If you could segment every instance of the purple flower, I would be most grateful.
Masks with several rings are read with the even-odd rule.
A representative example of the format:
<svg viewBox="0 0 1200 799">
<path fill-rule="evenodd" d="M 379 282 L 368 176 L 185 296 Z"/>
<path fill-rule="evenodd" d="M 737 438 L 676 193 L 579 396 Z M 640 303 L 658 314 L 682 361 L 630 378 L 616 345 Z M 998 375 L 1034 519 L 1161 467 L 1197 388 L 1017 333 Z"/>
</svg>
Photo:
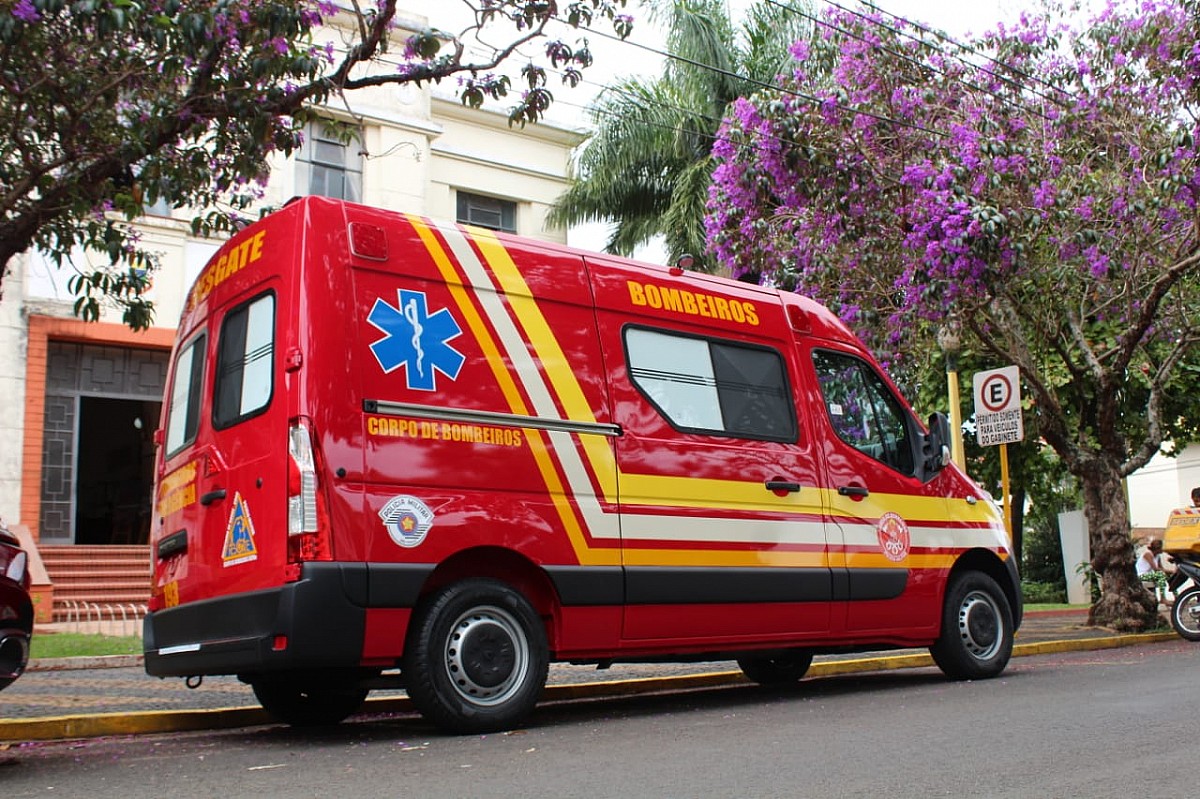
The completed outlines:
<svg viewBox="0 0 1200 799">
<path fill-rule="evenodd" d="M 40 21 L 42 19 L 41 15 L 30 0 L 19 0 L 13 8 L 12 13 L 13 16 L 27 23 L 32 23 Z"/>
</svg>

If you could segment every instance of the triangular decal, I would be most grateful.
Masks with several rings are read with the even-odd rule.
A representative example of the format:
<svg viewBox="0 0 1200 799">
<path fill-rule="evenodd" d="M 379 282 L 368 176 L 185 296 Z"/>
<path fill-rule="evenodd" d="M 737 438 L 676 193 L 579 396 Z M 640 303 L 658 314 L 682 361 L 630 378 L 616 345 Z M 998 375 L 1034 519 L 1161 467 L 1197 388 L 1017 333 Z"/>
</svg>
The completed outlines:
<svg viewBox="0 0 1200 799">
<path fill-rule="evenodd" d="M 241 496 L 237 491 L 227 528 L 222 559 L 225 567 L 256 560 L 258 555 L 255 542 L 253 526 L 247 505 Z"/>
</svg>

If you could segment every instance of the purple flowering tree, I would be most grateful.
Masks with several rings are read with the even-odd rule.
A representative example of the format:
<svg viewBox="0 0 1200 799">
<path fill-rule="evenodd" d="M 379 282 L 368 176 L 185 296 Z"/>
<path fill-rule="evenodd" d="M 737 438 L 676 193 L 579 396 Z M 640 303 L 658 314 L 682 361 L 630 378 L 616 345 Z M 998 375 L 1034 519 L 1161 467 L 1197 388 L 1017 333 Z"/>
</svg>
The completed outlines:
<svg viewBox="0 0 1200 799">
<path fill-rule="evenodd" d="M 304 125 L 317 117 L 313 106 L 333 100 L 352 108 L 351 93 L 366 87 L 457 79 L 462 102 L 477 107 L 489 100 L 514 99 L 511 123 L 537 122 L 552 102 L 546 66 L 556 67 L 567 84 L 575 84 L 592 59 L 586 42 L 557 38 L 604 22 L 623 38 L 630 32 L 631 19 L 620 11 L 626 0 L 466 0 L 470 19 L 456 34 L 435 29 L 407 30 L 398 25 L 396 0 L 343 3 L 288 0 L 18 0 L 0 7 L 0 242 L 0 291 L 13 257 L 35 246 L 62 262 L 75 245 L 106 254 L 111 266 L 71 278 L 79 316 L 97 319 L 101 301 L 116 302 L 133 328 L 149 326 L 153 307 L 142 296 L 152 262 L 127 223 L 157 201 L 209 210 L 221 201 L 231 212 L 208 212 L 193 223 L 197 232 L 212 232 L 238 225 L 238 214 L 259 196 L 269 154 L 298 149 Z M 338 45 L 321 45 L 316 34 L 323 25 L 336 25 Z M 519 52 L 518 85 L 498 68 Z"/>
<path fill-rule="evenodd" d="M 1154 602 L 1135 577 L 1123 478 L 1147 463 L 1167 436 L 1195 436 L 1200 368 L 1200 172 L 1197 159 L 1200 59 L 1194 1 L 1148 0 L 1125 10 L 1112 6 L 1076 30 L 1066 26 L 1064 9 L 1052 4 L 962 48 L 896 18 L 837 10 L 826 16 L 821 39 L 794 45 L 795 69 L 776 90 L 742 100 L 725 123 L 708 210 L 708 246 L 733 272 L 756 272 L 825 301 L 899 368 L 916 353 L 930 354 L 936 329 L 948 323 L 961 325 L 976 352 L 999 365 L 1019 365 L 1037 431 L 1082 485 L 1095 569 L 1104 592 L 1090 614 L 1094 623 L 1141 630 L 1155 620 Z"/>
</svg>

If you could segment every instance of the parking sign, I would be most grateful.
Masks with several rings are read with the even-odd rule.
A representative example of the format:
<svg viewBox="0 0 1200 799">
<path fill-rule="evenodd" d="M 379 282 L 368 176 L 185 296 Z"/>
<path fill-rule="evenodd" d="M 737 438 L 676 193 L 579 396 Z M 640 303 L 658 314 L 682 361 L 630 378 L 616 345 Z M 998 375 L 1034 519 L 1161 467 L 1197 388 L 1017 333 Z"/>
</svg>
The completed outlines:
<svg viewBox="0 0 1200 799">
<path fill-rule="evenodd" d="M 1019 371 L 1017 365 L 976 373 L 973 379 L 977 440 L 980 446 L 990 446 L 1021 441 L 1024 436 L 1020 399 Z"/>
</svg>

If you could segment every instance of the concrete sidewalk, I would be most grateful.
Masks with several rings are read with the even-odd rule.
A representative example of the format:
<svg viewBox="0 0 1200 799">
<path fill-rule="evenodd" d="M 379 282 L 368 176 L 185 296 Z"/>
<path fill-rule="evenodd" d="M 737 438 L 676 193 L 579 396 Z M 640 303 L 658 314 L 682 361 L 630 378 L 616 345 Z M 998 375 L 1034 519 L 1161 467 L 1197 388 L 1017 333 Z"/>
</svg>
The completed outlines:
<svg viewBox="0 0 1200 799">
<path fill-rule="evenodd" d="M 250 688 L 231 677 L 206 677 L 197 689 L 189 689 L 181 679 L 162 680 L 145 675 L 140 656 L 33 661 L 27 673 L 0 694 L 0 741 L 50 740 L 125 734 L 225 728 L 272 723 L 258 705 Z M 607 670 L 561 664 L 552 664 L 544 701 L 609 696 L 724 685 L 745 681 L 733 662 L 723 661 L 685 664 L 618 664 Z M 1086 625 L 1087 610 L 1028 612 L 1017 638 L 1014 657 L 1055 652 L 1128 646 L 1175 638 L 1171 631 L 1131 635 Z M 925 650 L 903 650 L 867 655 L 817 657 L 809 676 L 932 666 L 932 661 Z M 403 712 L 411 709 L 402 691 L 373 691 L 363 712 Z"/>
</svg>

